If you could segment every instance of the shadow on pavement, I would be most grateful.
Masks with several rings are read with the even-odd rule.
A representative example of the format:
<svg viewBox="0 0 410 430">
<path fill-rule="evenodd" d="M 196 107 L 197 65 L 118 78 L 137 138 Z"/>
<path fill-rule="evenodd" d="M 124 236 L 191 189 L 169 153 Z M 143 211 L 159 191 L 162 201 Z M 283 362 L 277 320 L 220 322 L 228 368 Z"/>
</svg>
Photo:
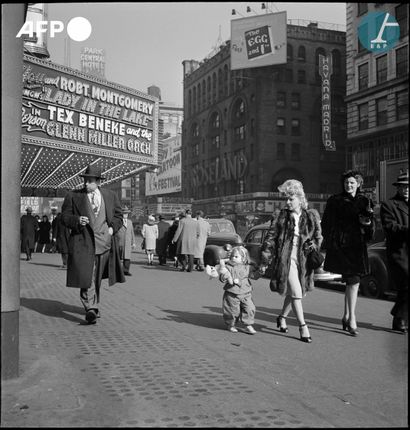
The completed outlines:
<svg viewBox="0 0 410 430">
<path fill-rule="evenodd" d="M 22 297 L 20 302 L 21 306 L 22 306 L 40 313 L 44 315 L 52 317 L 63 318 L 69 321 L 78 323 L 83 324 L 87 324 L 83 318 L 79 318 L 75 316 L 71 315 L 65 312 L 75 313 L 79 314 L 84 315 L 84 310 L 82 307 L 70 305 L 54 300 L 41 299 L 35 298 L 26 298 Z"/>
<path fill-rule="evenodd" d="M 51 264 L 45 263 L 35 262 L 32 260 L 31 259 L 29 264 L 34 265 L 32 264 L 36 265 L 45 266 L 49 267 L 60 268 L 61 264 Z"/>
</svg>

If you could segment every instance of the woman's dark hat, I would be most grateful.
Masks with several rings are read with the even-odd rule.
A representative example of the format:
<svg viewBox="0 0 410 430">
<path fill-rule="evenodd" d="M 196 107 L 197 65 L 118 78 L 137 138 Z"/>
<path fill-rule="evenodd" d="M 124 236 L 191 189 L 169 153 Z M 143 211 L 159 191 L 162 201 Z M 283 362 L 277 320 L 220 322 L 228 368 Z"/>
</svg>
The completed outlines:
<svg viewBox="0 0 410 430">
<path fill-rule="evenodd" d="M 409 185 L 409 175 L 408 170 L 407 172 L 401 173 L 399 175 L 396 181 L 392 185 L 396 186 L 403 185 Z"/>
<path fill-rule="evenodd" d="M 92 165 L 88 165 L 84 173 L 79 175 L 79 176 L 84 177 L 94 177 L 98 179 L 105 179 L 105 178 L 101 176 L 101 168 L 97 166 Z"/>
</svg>

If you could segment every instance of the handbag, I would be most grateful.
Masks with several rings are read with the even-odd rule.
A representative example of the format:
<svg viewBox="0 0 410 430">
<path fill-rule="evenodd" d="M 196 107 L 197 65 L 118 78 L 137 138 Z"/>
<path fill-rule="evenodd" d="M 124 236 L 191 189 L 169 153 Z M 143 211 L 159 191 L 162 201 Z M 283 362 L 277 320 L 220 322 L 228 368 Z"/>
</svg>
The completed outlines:
<svg viewBox="0 0 410 430">
<path fill-rule="evenodd" d="M 318 269 L 323 263 L 324 261 L 324 257 L 315 247 L 311 246 L 313 242 L 309 238 L 304 244 L 305 249 L 307 253 L 306 258 L 306 265 L 308 270 L 311 271 Z"/>
<path fill-rule="evenodd" d="M 145 238 L 143 238 L 143 240 L 141 244 L 141 249 L 144 250 L 145 250 Z"/>
</svg>

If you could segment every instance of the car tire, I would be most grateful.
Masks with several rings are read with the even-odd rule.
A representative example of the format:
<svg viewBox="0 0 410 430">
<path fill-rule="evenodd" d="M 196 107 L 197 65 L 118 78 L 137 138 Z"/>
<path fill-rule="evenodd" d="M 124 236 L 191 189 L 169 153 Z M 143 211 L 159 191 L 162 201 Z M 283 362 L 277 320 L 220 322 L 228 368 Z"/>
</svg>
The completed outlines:
<svg viewBox="0 0 410 430">
<path fill-rule="evenodd" d="M 377 259 L 370 259 L 370 274 L 366 276 L 361 279 L 360 288 L 361 293 L 366 297 L 373 298 L 381 298 L 384 296 L 384 292 L 388 289 L 388 277 L 387 270 L 383 263 Z"/>
</svg>

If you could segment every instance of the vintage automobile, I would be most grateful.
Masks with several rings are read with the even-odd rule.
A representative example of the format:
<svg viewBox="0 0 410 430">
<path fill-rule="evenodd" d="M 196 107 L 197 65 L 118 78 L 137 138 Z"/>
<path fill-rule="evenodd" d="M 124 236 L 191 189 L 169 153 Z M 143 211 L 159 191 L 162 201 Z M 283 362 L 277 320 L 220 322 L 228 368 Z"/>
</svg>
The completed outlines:
<svg viewBox="0 0 410 430">
<path fill-rule="evenodd" d="M 229 244 L 233 246 L 242 244 L 242 240 L 240 236 L 236 231 L 234 225 L 230 220 L 223 218 L 214 218 L 212 219 L 207 219 L 211 227 L 211 232 L 207 240 L 207 245 L 216 245 L 223 246 Z"/>
<path fill-rule="evenodd" d="M 368 246 L 368 253 L 370 268 L 370 274 L 361 279 L 360 290 L 363 295 L 367 297 L 380 298 L 387 296 L 393 296 L 397 294 L 396 287 L 389 275 L 387 264 L 386 247 L 385 242 L 378 242 Z"/>
</svg>

